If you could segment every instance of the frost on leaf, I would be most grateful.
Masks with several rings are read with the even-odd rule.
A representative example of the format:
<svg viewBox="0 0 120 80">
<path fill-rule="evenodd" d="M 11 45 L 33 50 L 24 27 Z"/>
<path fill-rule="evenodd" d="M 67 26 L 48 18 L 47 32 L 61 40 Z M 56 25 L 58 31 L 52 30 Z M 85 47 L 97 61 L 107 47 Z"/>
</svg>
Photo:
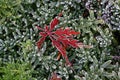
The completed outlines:
<svg viewBox="0 0 120 80">
<path fill-rule="evenodd" d="M 55 27 L 55 26 L 59 24 L 59 19 L 58 18 L 59 16 L 55 18 L 51 21 L 49 26 L 45 26 L 44 28 L 40 28 L 38 25 L 37 27 L 41 32 L 39 34 L 41 37 L 37 43 L 38 48 L 40 49 L 42 44 L 45 40 L 46 37 L 48 36 L 50 39 L 53 46 L 57 48 L 58 52 L 59 51 L 66 61 L 67 64 L 70 65 L 71 65 L 71 64 L 67 56 L 66 52 L 66 48 L 69 46 L 73 47 L 74 48 L 85 47 L 82 43 L 75 39 L 74 40 L 74 35 L 77 35 L 81 33 L 79 32 L 75 32 L 77 31 L 72 30 L 69 28 L 64 28 L 66 29 L 60 28 L 58 29 L 53 31 L 53 30 Z"/>
</svg>

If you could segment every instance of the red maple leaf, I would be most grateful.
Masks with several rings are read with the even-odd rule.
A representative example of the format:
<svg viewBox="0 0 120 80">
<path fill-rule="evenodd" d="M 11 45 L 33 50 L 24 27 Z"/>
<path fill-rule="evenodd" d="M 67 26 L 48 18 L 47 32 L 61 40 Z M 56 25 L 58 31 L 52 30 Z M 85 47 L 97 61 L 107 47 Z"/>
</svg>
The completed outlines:
<svg viewBox="0 0 120 80">
<path fill-rule="evenodd" d="M 79 40 L 73 39 L 75 37 L 73 36 L 81 33 L 79 32 L 74 32 L 76 31 L 69 29 L 71 28 L 66 28 L 64 29 L 60 28 L 54 31 L 52 30 L 54 29 L 57 24 L 58 26 L 59 20 L 58 18 L 59 16 L 55 18 L 51 21 L 51 22 L 49 26 L 45 26 L 44 28 L 41 28 L 37 26 L 37 28 L 42 32 L 39 33 L 41 37 L 39 41 L 37 43 L 38 48 L 40 49 L 42 44 L 45 40 L 48 35 L 51 41 L 52 41 L 52 45 L 56 47 L 57 49 L 65 59 L 67 64 L 70 65 L 71 65 L 71 64 L 67 56 L 66 52 L 66 48 L 69 46 L 74 47 L 72 48 L 77 48 L 82 46 L 83 48 L 83 44 L 78 41 Z"/>
</svg>

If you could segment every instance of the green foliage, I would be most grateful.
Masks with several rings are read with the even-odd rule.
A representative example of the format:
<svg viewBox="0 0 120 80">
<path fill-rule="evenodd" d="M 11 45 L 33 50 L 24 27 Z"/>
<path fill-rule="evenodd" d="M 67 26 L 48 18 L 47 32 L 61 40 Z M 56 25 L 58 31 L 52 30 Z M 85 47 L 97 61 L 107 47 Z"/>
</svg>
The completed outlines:
<svg viewBox="0 0 120 80">
<path fill-rule="evenodd" d="M 13 0 L 15 1 L 9 0 L 0 0 L 0 17 L 1 21 L 0 19 L 0 24 L 5 20 L 7 19 L 5 18 L 8 18 L 12 16 L 13 18 L 17 12 L 17 10 L 18 10 L 21 3 L 21 0 Z"/>
<path fill-rule="evenodd" d="M 101 18 L 97 19 L 98 18 L 95 18 L 94 10 L 94 6 L 92 10 L 89 10 L 90 16 L 85 18 L 83 18 L 83 14 L 85 9 L 86 9 L 84 0 L 64 0 L 66 1 L 60 0 L 22 0 L 24 1 L 17 0 L 12 1 L 8 0 L 1 0 L 0 5 L 0 18 L 4 20 L 0 26 L 0 57 L 1 63 L 5 63 L 2 65 L 0 71 L 0 75 L 2 72 L 1 80 L 29 80 L 29 78 L 34 78 L 34 77 L 38 80 L 47 80 L 51 77 L 51 73 L 55 71 L 57 74 L 58 72 L 60 76 L 64 80 L 119 80 L 120 70 L 119 57 L 118 60 L 114 59 L 113 56 L 118 56 L 118 58 L 120 54 L 119 31 L 115 32 L 111 31 L 108 24 Z M 56 26 L 56 28 L 63 27 L 69 27 L 75 29 L 75 30 L 80 32 L 81 34 L 75 37 L 77 39 L 82 42 L 86 45 L 90 45 L 94 47 L 89 49 L 85 48 L 77 49 L 68 48 L 67 50 L 67 54 L 69 58 L 69 60 L 73 63 L 73 67 L 70 67 L 66 66 L 64 59 L 62 57 L 58 62 L 56 58 L 58 54 L 57 50 L 56 50 L 52 47 L 51 46 L 50 42 L 47 38 L 46 40 L 43 44 L 42 48 L 39 50 L 37 48 L 36 43 L 40 37 L 37 29 L 35 26 L 37 25 L 42 27 L 46 24 L 49 24 L 52 19 L 62 11 L 63 11 L 63 15 L 60 19 L 60 24 Z M 99 12 L 100 11 L 98 16 L 101 17 L 101 11 L 99 6 L 98 4 L 96 8 Z M 99 2 L 94 1 L 93 5 Z M 5 1 L 10 3 L 1 2 Z M 8 6 L 5 8 L 6 4 Z M 100 8 L 103 9 L 105 8 Z"/>
<path fill-rule="evenodd" d="M 22 42 L 21 45 L 23 53 L 26 54 L 32 50 L 32 41 L 30 40 L 25 41 L 27 42 Z"/>
<path fill-rule="evenodd" d="M 0 75 L 0 80 L 31 80 L 29 79 L 36 80 L 32 78 L 32 69 L 30 64 L 28 63 L 23 62 L 21 63 L 15 62 L 17 63 L 13 62 L 9 63 L 11 62 L 7 63 L 5 63 L 4 66 L 1 66 L 0 64 L 0 71 L 1 77 Z"/>
</svg>

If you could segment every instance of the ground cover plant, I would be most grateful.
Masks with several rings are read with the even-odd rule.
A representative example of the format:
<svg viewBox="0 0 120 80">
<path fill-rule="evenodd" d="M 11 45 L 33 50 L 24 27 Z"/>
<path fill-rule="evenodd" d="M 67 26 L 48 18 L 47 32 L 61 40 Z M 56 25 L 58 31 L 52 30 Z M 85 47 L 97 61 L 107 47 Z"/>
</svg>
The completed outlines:
<svg viewBox="0 0 120 80">
<path fill-rule="evenodd" d="M 15 1 L 9 0 L 0 0 L 0 80 L 119 80 L 120 78 L 120 24 L 119 20 L 120 20 L 120 0 L 13 0 Z"/>
</svg>

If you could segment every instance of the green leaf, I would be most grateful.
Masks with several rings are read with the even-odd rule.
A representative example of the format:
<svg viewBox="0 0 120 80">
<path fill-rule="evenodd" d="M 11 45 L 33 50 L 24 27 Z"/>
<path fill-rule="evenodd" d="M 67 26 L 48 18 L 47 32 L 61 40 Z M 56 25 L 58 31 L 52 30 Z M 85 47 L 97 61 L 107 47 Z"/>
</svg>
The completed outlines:
<svg viewBox="0 0 120 80">
<path fill-rule="evenodd" d="M 107 61 L 99 67 L 103 68 L 106 68 L 110 65 L 112 61 L 110 60 Z"/>
</svg>

